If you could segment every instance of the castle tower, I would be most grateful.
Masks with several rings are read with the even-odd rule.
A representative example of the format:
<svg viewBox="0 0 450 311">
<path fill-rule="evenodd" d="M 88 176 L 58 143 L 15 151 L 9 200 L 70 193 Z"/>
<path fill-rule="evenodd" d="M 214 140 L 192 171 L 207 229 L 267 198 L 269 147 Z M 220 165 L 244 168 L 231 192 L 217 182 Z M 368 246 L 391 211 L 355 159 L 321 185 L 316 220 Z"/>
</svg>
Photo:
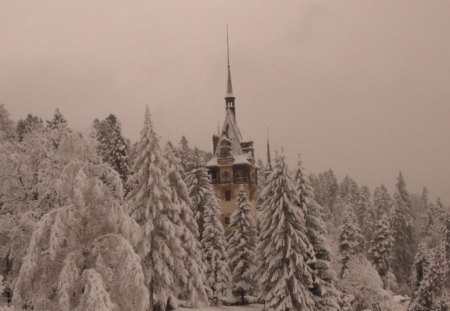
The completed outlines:
<svg viewBox="0 0 450 311">
<path fill-rule="evenodd" d="M 228 229 L 231 215 L 235 209 L 238 192 L 242 184 L 247 191 L 248 197 L 252 205 L 254 215 L 256 215 L 257 183 L 257 167 L 255 162 L 253 141 L 245 141 L 242 136 L 236 121 L 236 116 L 235 97 L 233 93 L 229 55 L 228 32 L 227 30 L 227 71 L 228 75 L 225 99 L 225 119 L 221 130 L 217 135 L 213 135 L 213 158 L 208 162 L 206 166 L 209 170 L 216 195 L 219 200 L 222 212 L 222 221 L 226 230 Z"/>
</svg>

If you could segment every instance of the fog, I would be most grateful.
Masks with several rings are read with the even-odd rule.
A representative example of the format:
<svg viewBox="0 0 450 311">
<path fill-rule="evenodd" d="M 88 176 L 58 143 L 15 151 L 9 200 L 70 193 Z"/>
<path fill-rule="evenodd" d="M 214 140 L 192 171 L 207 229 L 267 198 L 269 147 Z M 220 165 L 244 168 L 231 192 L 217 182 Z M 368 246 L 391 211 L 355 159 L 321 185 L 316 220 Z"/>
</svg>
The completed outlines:
<svg viewBox="0 0 450 311">
<path fill-rule="evenodd" d="M 270 129 L 271 150 L 283 148 L 292 165 L 300 152 L 307 170 L 314 174 L 332 167 L 341 180 L 347 173 L 359 183 L 374 187 L 384 182 L 392 191 L 399 169 L 404 173 L 410 192 L 420 192 L 425 184 L 429 189 L 431 197 L 441 196 L 446 203 L 450 203 L 450 1 L 379 0 L 315 1 L 121 1 L 115 0 L 95 1 L 27 1 L 1 0 L 0 5 L 0 102 L 5 104 L 13 119 L 24 118 L 28 112 L 48 120 L 57 106 L 75 129 L 87 130 L 95 118 L 103 118 L 112 112 L 120 119 L 125 135 L 133 141 L 138 139 L 143 120 L 145 105 L 149 105 L 158 131 L 164 140 L 178 141 L 183 134 L 195 145 L 209 151 L 212 147 L 211 137 L 224 117 L 226 78 L 226 25 L 229 25 L 231 67 L 238 123 L 244 136 L 254 139 L 258 157 L 265 159 L 266 128 Z"/>
</svg>

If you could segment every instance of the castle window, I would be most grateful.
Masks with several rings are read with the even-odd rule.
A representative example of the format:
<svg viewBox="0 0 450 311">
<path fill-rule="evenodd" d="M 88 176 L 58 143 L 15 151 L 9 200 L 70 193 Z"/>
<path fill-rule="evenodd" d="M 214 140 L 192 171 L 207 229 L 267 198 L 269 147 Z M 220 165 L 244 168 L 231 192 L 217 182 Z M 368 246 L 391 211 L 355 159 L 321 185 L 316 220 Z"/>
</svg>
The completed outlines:
<svg viewBox="0 0 450 311">
<path fill-rule="evenodd" d="M 230 223 L 230 217 L 228 216 L 226 216 L 224 220 L 225 225 L 229 225 Z"/>
<path fill-rule="evenodd" d="M 231 201 L 231 191 L 229 190 L 225 190 L 225 195 L 224 195 L 225 197 L 225 201 Z"/>
</svg>

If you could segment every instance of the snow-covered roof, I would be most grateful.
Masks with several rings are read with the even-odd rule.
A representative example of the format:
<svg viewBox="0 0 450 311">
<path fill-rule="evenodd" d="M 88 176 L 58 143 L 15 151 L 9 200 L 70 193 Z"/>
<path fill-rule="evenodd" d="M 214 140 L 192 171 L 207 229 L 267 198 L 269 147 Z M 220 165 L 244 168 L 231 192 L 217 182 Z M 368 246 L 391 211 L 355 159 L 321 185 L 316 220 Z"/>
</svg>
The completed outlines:
<svg viewBox="0 0 450 311">
<path fill-rule="evenodd" d="M 214 167 L 218 166 L 218 163 L 217 158 L 215 155 L 211 160 L 210 159 L 206 165 L 206 167 Z"/>
<path fill-rule="evenodd" d="M 246 156 L 242 155 L 236 155 L 235 154 L 234 159 L 233 165 L 251 165 L 249 161 L 248 161 Z"/>
<path fill-rule="evenodd" d="M 235 118 L 232 111 L 230 109 L 226 109 L 226 115 L 225 120 L 223 126 L 221 135 L 216 152 L 216 156 L 219 156 L 220 152 L 220 148 L 222 140 L 229 140 L 231 143 L 231 153 L 234 155 L 242 154 L 241 144 L 242 136 L 238 127 L 235 121 Z"/>
</svg>

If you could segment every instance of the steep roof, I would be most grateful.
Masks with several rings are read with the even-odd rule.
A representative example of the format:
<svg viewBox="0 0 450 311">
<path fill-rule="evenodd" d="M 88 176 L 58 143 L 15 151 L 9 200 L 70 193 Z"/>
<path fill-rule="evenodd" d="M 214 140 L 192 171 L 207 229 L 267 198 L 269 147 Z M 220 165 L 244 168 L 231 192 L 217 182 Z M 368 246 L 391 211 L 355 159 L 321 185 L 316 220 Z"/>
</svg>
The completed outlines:
<svg viewBox="0 0 450 311">
<path fill-rule="evenodd" d="M 219 141 L 218 146 L 216 150 L 216 156 L 220 155 L 220 147 L 223 140 L 227 140 L 231 142 L 231 153 L 234 155 L 242 154 L 242 150 L 241 146 L 242 136 L 240 131 L 235 121 L 234 113 L 229 109 L 226 110 L 226 115 Z"/>
</svg>

